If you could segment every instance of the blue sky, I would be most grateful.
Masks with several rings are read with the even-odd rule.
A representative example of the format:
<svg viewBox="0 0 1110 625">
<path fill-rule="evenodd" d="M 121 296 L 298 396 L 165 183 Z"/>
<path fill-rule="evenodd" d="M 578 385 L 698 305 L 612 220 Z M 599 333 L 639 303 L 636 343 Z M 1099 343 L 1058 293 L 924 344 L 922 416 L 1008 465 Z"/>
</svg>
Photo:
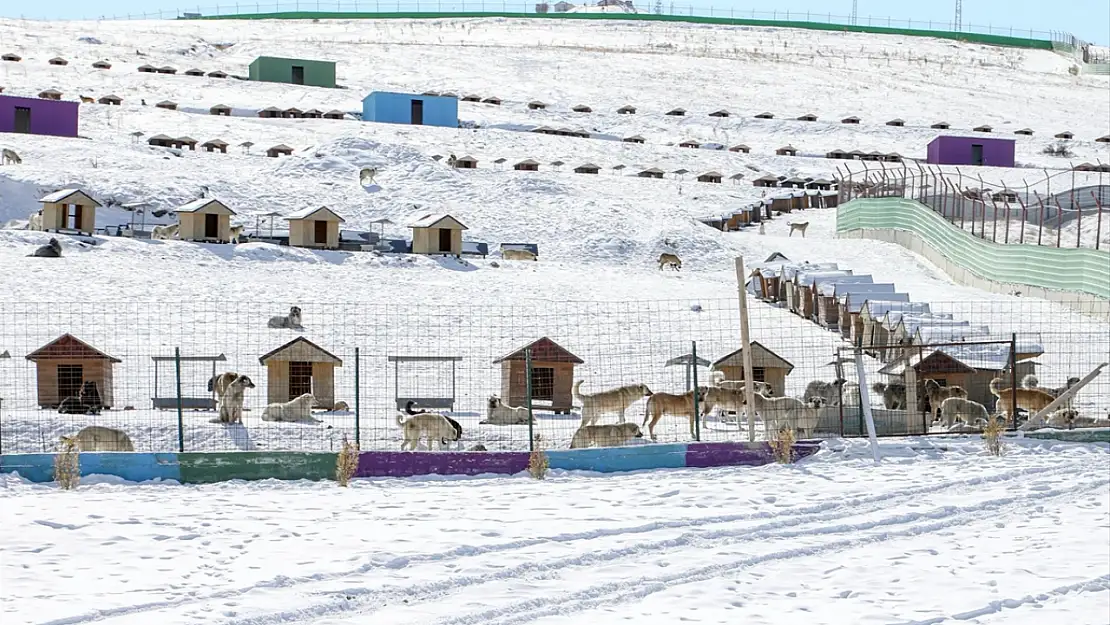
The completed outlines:
<svg viewBox="0 0 1110 625">
<path fill-rule="evenodd" d="M 1110 45 L 1110 0 L 964 0 L 964 24 L 989 25 L 996 27 L 1013 27 L 1016 31 L 1033 29 L 1040 31 L 1058 30 L 1070 32 L 1079 37 L 1103 45 Z M 95 4 L 84 0 L 49 0 L 37 3 L 24 3 L 6 0 L 0 4 L 0 16 L 35 18 L 84 18 L 180 10 L 196 10 L 197 0 L 101 0 Z M 714 7 L 719 15 L 731 9 L 741 12 L 778 10 L 804 13 L 849 15 L 852 0 L 768 0 L 759 4 L 746 0 L 673 0 L 674 6 Z M 956 0 L 929 0 L 922 2 L 859 0 L 859 15 L 906 20 L 951 22 Z M 204 13 L 219 3 L 222 12 L 228 12 L 236 5 L 235 0 L 199 0 Z M 511 5 L 521 6 L 534 4 L 536 0 L 505 0 Z M 302 8 L 315 8 L 315 0 L 299 0 Z M 337 0 L 321 0 L 321 8 L 334 8 Z M 364 10 L 371 8 L 375 0 L 358 0 Z M 635 0 L 637 6 L 650 7 L 655 0 Z M 241 0 L 240 7 L 253 9 L 255 3 L 250 0 Z M 437 0 L 423 0 L 422 5 L 431 9 Z M 353 7 L 355 0 L 342 0 L 344 8 Z M 402 0 L 402 5 L 414 6 L 417 0 Z M 498 4 L 498 0 L 485 0 L 487 8 Z M 454 0 L 478 5 L 483 0 Z M 258 0 L 263 4 L 273 5 L 277 0 Z M 284 4 L 292 5 L 296 0 L 279 0 Z M 453 0 L 442 0 L 445 9 Z M 383 0 L 382 6 L 395 0 Z M 664 0 L 666 6 L 672 4 L 672 0 Z"/>
</svg>

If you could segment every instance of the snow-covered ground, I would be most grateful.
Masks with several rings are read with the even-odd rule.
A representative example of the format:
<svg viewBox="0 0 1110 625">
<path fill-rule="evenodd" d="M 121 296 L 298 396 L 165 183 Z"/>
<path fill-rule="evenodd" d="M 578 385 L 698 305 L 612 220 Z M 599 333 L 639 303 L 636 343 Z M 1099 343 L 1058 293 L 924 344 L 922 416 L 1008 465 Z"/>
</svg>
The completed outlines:
<svg viewBox="0 0 1110 625">
<path fill-rule="evenodd" d="M 851 625 L 859 623 L 1021 625 L 1104 625 L 1110 610 L 1110 454 L 1106 447 L 1035 441 L 1009 441 L 1003 458 L 987 457 L 978 439 L 913 440 L 883 442 L 884 462 L 874 467 L 865 442 L 831 441 L 818 455 L 796 466 L 659 471 L 605 476 L 561 472 L 540 483 L 525 476 L 356 481 L 349 490 L 327 483 L 236 482 L 208 486 L 132 485 L 91 477 L 75 493 L 0 476 L 0 523 L 5 528 L 0 573 L 4 625 L 234 625 L 447 624 L 716 623 Z"/>
</svg>

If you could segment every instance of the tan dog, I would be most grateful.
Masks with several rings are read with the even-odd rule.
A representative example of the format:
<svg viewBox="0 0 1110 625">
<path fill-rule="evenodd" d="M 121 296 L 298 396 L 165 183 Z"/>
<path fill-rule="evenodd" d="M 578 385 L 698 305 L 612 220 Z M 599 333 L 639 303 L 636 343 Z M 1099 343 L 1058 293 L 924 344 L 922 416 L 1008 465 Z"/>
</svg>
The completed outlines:
<svg viewBox="0 0 1110 625">
<path fill-rule="evenodd" d="M 321 423 L 312 416 L 311 410 L 316 401 L 312 393 L 305 393 L 290 401 L 281 403 L 271 403 L 264 409 L 261 417 L 263 421 L 286 422 L 298 422 Z"/>
<path fill-rule="evenodd" d="M 579 391 L 584 381 L 580 380 L 573 385 L 573 396 L 582 406 L 582 415 L 581 426 L 594 425 L 601 414 L 609 412 L 618 414 L 620 423 L 625 423 L 625 413 L 628 408 L 642 397 L 652 397 L 652 391 L 644 384 L 629 385 L 593 394 L 583 394 Z"/>
<path fill-rule="evenodd" d="M 580 427 L 574 435 L 570 444 L 571 449 L 591 447 L 609 447 L 622 446 L 631 439 L 644 437 L 640 427 L 633 423 L 622 423 L 620 424 L 590 425 Z"/>
<path fill-rule="evenodd" d="M 647 425 L 651 439 L 655 441 L 654 427 L 665 415 L 682 416 L 688 418 L 691 438 L 696 437 L 695 426 L 696 413 L 694 404 L 695 391 L 689 391 L 680 395 L 665 393 L 653 393 L 648 400 L 645 417 L 643 425 Z"/>
<path fill-rule="evenodd" d="M 81 95 L 79 95 L 79 100 L 80 98 L 81 103 L 95 103 L 95 99 L 92 97 L 85 96 Z"/>
<path fill-rule="evenodd" d="M 806 221 L 808 222 L 790 223 L 788 224 L 790 229 L 788 237 L 792 237 L 792 236 L 795 231 L 799 231 L 804 239 L 805 237 L 806 231 L 810 222 Z"/>
<path fill-rule="evenodd" d="M 217 389 L 218 401 L 218 417 L 216 422 L 223 423 L 242 423 L 245 389 L 256 387 L 248 376 L 231 373 L 226 373 L 216 377 L 213 387 Z"/>
<path fill-rule="evenodd" d="M 344 401 L 336 401 L 333 405 L 332 412 L 345 412 L 350 410 L 349 405 Z"/>
<path fill-rule="evenodd" d="M 529 416 L 527 407 L 519 406 L 521 407 L 507 406 L 498 396 L 494 395 L 487 400 L 487 418 L 479 423 L 481 424 L 502 425 L 527 425 Z"/>
<path fill-rule="evenodd" d="M 775 433 L 785 429 L 792 429 L 796 431 L 802 436 L 811 436 L 816 428 L 820 414 L 820 409 L 824 407 L 825 401 L 823 397 L 814 397 L 808 403 L 793 397 L 781 397 L 769 398 L 756 393 L 753 397 L 755 411 L 763 418 L 765 436 L 769 438 Z"/>
<path fill-rule="evenodd" d="M 968 395 L 967 391 L 958 385 L 954 385 L 949 387 L 941 387 L 939 383 L 932 379 L 927 379 L 924 384 L 924 388 L 925 394 L 928 399 L 930 408 L 933 412 L 934 419 L 940 413 L 943 402 L 949 398 L 956 398 L 967 399 Z"/>
<path fill-rule="evenodd" d="M 945 422 L 946 428 L 951 428 L 957 418 L 966 425 L 974 427 L 981 423 L 985 424 L 989 423 L 989 414 L 985 407 L 977 402 L 960 397 L 950 397 L 943 400 L 939 407 L 941 420 Z"/>
<path fill-rule="evenodd" d="M 1019 388 L 1015 390 L 1010 388 L 1003 389 L 999 388 L 1003 381 L 1001 378 L 993 378 L 990 383 L 989 389 L 992 395 L 998 398 L 995 411 L 1000 414 L 1008 414 L 1016 398 L 1017 409 L 1027 411 L 1031 416 L 1042 410 L 1056 399 L 1051 394 L 1037 389 L 1031 389 Z"/>
<path fill-rule="evenodd" d="M 134 452 L 134 446 L 127 434 L 117 429 L 99 426 L 88 426 L 79 431 L 73 439 L 76 440 L 78 450 L 85 452 Z"/>
<path fill-rule="evenodd" d="M 680 258 L 677 255 L 669 253 L 662 253 L 658 260 L 659 270 L 669 267 L 677 271 L 681 270 L 682 262 Z"/>
<path fill-rule="evenodd" d="M 397 424 L 402 428 L 403 438 L 401 446 L 402 451 L 407 449 L 415 451 L 421 439 L 426 440 L 430 450 L 434 441 L 437 448 L 442 449 L 445 441 L 458 441 L 458 435 L 456 430 L 444 415 L 436 413 L 427 412 L 413 415 L 406 420 L 400 412 L 396 416 Z"/>
<path fill-rule="evenodd" d="M 704 425 L 705 419 L 715 408 L 720 408 L 726 412 L 733 412 L 738 414 L 743 411 L 745 402 L 744 397 L 746 392 L 743 386 L 743 382 L 739 382 L 741 388 L 737 389 L 718 387 L 708 387 L 704 389 L 703 399 L 700 403 L 699 407 Z"/>
<path fill-rule="evenodd" d="M 502 249 L 502 258 L 505 260 L 513 260 L 536 261 L 537 259 L 536 255 L 529 250 L 507 249 Z"/>
</svg>

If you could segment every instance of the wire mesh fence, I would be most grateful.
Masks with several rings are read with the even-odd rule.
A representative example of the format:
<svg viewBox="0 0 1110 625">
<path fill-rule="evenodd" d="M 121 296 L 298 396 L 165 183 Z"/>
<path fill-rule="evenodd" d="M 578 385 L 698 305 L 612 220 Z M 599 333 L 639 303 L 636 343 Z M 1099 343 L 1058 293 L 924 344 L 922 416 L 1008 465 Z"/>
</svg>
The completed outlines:
<svg viewBox="0 0 1110 625">
<path fill-rule="evenodd" d="M 1069 248 L 1110 249 L 1110 168 L 1099 163 L 1100 170 L 1075 170 L 1047 174 L 1032 181 L 986 181 L 980 176 L 965 175 L 957 168 L 953 172 L 919 164 L 896 166 L 861 161 L 840 168 L 840 203 L 858 198 L 903 197 L 921 202 L 953 224 L 979 238 L 1003 244 L 1020 243 Z"/>
<path fill-rule="evenodd" d="M 279 450 L 338 451 L 344 435 L 365 450 L 399 450 L 409 410 L 440 412 L 458 422 L 462 435 L 445 449 L 529 450 L 538 434 L 544 448 L 568 448 L 583 421 L 583 398 L 590 402 L 596 424 L 634 423 L 643 428 L 643 440 L 620 440 L 610 444 L 665 442 L 750 440 L 744 408 L 705 391 L 743 378 L 738 299 L 686 301 L 477 303 L 467 306 L 439 306 L 431 299 L 417 308 L 380 304 L 302 303 L 299 328 L 288 328 L 288 303 L 198 302 L 0 304 L 0 374 L 0 452 L 9 453 L 53 452 L 62 436 L 73 436 L 90 426 L 119 430 L 128 440 L 118 449 L 154 452 Z M 932 378 L 942 387 L 961 386 L 992 414 L 999 412 L 989 382 L 1000 376 L 1009 387 L 1016 357 L 1019 386 L 1031 372 L 1043 387 L 1059 387 L 1110 359 L 1110 325 L 1042 300 L 1000 301 L 933 303 L 927 314 L 904 314 L 894 309 L 859 324 L 860 309 L 844 308 L 846 323 L 792 313 L 789 308 L 753 300 L 749 315 L 753 377 L 769 395 L 809 402 L 811 382 L 898 385 L 914 375 L 917 403 L 887 406 L 882 392 L 869 394 L 882 435 L 948 432 L 948 428 L 925 420 L 924 381 Z M 817 414 L 793 413 L 788 424 L 808 437 L 863 434 L 843 387 Z M 1110 401 L 1110 375 L 1087 384 L 1071 403 L 1081 417 L 1105 419 Z M 240 374 L 241 413 L 220 411 L 219 390 L 228 383 L 223 372 Z M 760 440 L 781 421 L 756 411 L 751 437 Z M 659 421 L 649 429 L 649 402 L 663 406 Z M 864 380 L 854 374 L 856 348 L 863 350 Z M 637 389 L 601 397 L 596 394 L 621 387 Z M 308 404 L 293 401 L 309 393 Z"/>
</svg>

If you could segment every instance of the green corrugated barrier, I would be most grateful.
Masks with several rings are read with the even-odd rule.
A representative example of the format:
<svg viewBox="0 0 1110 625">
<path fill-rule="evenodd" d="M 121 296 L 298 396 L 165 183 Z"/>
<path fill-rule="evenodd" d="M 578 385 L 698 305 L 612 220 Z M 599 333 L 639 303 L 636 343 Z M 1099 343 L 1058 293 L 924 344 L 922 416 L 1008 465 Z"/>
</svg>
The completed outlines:
<svg viewBox="0 0 1110 625">
<path fill-rule="evenodd" d="M 1061 248 L 1023 244 L 1000 244 L 982 240 L 951 224 L 928 207 L 915 201 L 901 198 L 877 198 L 850 201 L 838 207 L 837 233 L 859 230 L 877 230 L 888 229 L 912 232 L 953 262 L 977 275 L 995 282 L 1026 285 L 1059 291 L 1077 292 L 1110 299 L 1110 252 L 1085 248 Z"/>
<path fill-rule="evenodd" d="M 1028 38 L 972 33 L 840 24 L 800 21 L 647 14 L 475 12 L 330 12 L 295 11 L 283 12 L 202 16 L 177 19 L 221 19 L 228 20 L 293 19 L 300 20 L 323 19 L 367 20 L 382 19 L 434 19 L 501 18 L 608 20 L 683 22 L 689 23 L 801 29 L 938 38 L 1001 46 L 1048 50 L 1054 49 L 1051 41 Z"/>
</svg>

